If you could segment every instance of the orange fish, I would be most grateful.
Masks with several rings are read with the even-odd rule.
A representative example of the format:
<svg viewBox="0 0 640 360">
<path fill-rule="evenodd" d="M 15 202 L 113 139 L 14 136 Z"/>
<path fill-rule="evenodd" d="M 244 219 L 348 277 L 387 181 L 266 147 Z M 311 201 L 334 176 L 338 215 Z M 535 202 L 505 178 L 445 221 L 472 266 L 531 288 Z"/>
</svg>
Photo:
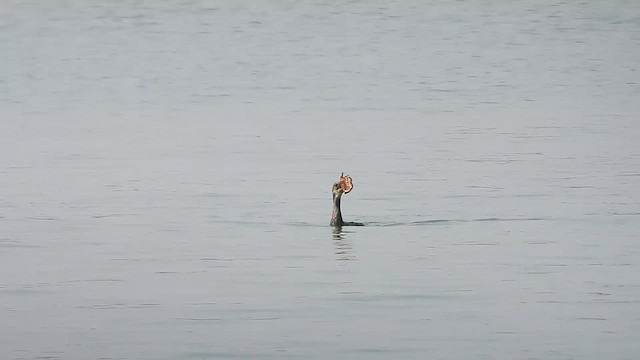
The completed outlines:
<svg viewBox="0 0 640 360">
<path fill-rule="evenodd" d="M 340 185 L 343 190 L 345 194 L 350 192 L 353 188 L 353 184 L 352 179 L 349 175 L 346 175 L 342 174 L 340 178 Z"/>
</svg>

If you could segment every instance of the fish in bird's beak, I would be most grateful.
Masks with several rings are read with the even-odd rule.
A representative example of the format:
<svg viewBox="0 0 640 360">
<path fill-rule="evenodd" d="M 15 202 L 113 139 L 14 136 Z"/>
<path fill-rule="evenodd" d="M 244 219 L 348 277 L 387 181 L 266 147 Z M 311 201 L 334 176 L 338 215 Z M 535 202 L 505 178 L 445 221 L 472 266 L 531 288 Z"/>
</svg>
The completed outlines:
<svg viewBox="0 0 640 360">
<path fill-rule="evenodd" d="M 345 194 L 350 192 L 353 188 L 353 183 L 351 177 L 348 175 L 341 174 L 339 182 L 340 187 Z"/>
</svg>

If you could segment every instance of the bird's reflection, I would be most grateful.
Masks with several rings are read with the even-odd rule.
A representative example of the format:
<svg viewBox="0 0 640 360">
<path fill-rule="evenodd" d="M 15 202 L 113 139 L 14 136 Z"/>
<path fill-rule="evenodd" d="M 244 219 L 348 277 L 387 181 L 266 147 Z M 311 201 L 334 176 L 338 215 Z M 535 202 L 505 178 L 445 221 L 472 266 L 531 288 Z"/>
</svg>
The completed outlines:
<svg viewBox="0 0 640 360">
<path fill-rule="evenodd" d="M 349 239 L 350 232 L 342 230 L 342 227 L 333 227 L 333 240 L 335 248 L 336 260 L 355 260 L 355 254 L 354 250 L 353 241 Z"/>
</svg>

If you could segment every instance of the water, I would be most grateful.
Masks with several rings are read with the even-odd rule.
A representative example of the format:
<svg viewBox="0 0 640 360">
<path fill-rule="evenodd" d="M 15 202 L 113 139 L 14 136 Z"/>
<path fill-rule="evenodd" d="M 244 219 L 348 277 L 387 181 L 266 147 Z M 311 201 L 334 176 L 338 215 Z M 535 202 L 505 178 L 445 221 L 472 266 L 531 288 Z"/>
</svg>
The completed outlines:
<svg viewBox="0 0 640 360">
<path fill-rule="evenodd" d="M 640 6 L 631 1 L 573 3 L 489 1 L 322 2 L 86 1 L 47 2 L 5 0 L 0 10 L 0 105 L 0 357 L 4 359 L 412 358 L 461 359 L 634 359 L 640 351 L 640 221 L 640 146 L 639 104 Z M 368 226 L 335 231 L 329 227 L 331 185 L 343 171 L 354 177 L 355 189 L 343 199 L 344 220 L 365 222 Z"/>
</svg>

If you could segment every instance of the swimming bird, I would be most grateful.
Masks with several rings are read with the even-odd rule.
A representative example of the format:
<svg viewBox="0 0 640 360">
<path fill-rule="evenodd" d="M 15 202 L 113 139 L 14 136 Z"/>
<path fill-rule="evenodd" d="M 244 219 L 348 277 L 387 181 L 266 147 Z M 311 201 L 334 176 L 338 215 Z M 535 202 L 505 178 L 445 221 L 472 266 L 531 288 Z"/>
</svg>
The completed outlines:
<svg viewBox="0 0 640 360">
<path fill-rule="evenodd" d="M 339 181 L 333 184 L 332 189 L 333 207 L 332 214 L 330 222 L 330 226 L 336 227 L 349 226 L 364 226 L 364 223 L 352 222 L 345 222 L 342 217 L 340 205 L 342 195 L 348 193 L 353 189 L 353 185 L 351 177 L 347 175 L 341 174 Z"/>
</svg>

